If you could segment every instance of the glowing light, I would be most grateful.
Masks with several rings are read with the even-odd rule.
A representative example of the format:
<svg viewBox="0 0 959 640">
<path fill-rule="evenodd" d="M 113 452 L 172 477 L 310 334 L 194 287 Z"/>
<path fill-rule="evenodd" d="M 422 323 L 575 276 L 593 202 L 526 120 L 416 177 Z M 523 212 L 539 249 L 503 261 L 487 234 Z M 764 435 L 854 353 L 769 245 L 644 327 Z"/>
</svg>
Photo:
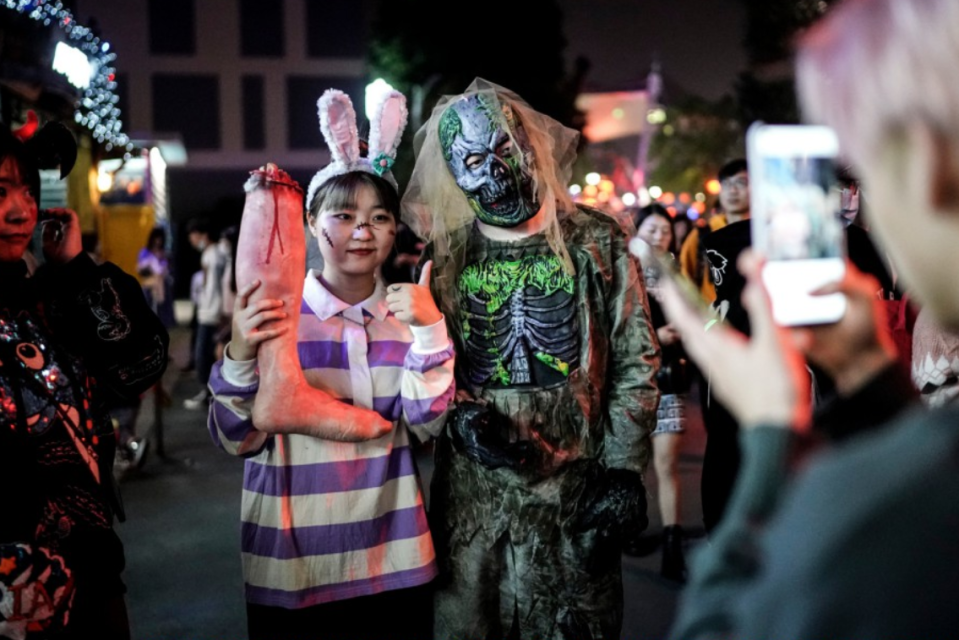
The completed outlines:
<svg viewBox="0 0 959 640">
<path fill-rule="evenodd" d="M 583 190 L 584 195 L 590 198 L 595 198 L 599 191 L 596 185 L 588 184 Z"/>
<path fill-rule="evenodd" d="M 577 184 L 573 184 L 569 186 L 569 191 L 570 195 L 575 196 L 579 195 L 582 191 L 582 187 Z"/>
<path fill-rule="evenodd" d="M 650 110 L 647 114 L 647 122 L 651 124 L 656 125 L 662 124 L 666 122 L 667 118 L 665 110 L 661 108 L 655 108 Z"/>
<path fill-rule="evenodd" d="M 0 6 L 14 10 L 41 24 L 48 26 L 55 25 L 63 33 L 63 46 L 74 49 L 87 59 L 90 70 L 88 82 L 78 86 L 70 76 L 79 65 L 79 59 L 65 49 L 62 60 L 74 59 L 78 63 L 68 62 L 57 63 L 62 69 L 64 64 L 70 72 L 63 72 L 82 92 L 78 107 L 75 111 L 74 119 L 77 123 L 90 129 L 95 139 L 101 143 L 111 142 L 115 145 L 125 145 L 130 139 L 122 131 L 122 123 L 119 110 L 114 107 L 118 99 L 115 93 L 117 86 L 113 79 L 115 54 L 110 52 L 110 45 L 94 34 L 92 30 L 78 23 L 70 11 L 60 1 L 28 0 L 0 0 Z"/>
<path fill-rule="evenodd" d="M 95 71 L 95 67 L 83 52 L 63 42 L 58 42 L 55 49 L 53 64 L 54 71 L 63 74 L 73 86 L 82 89 L 89 87 L 91 79 Z"/>
<path fill-rule="evenodd" d="M 662 129 L 663 134 L 668 137 L 674 135 L 675 131 L 673 125 L 667 124 Z"/>
<path fill-rule="evenodd" d="M 113 174 L 107 171 L 99 171 L 97 178 L 97 188 L 101 193 L 105 193 L 111 190 L 113 185 Z"/>
<path fill-rule="evenodd" d="M 671 192 L 667 192 L 662 195 L 661 199 L 666 205 L 674 203 L 676 199 L 675 195 Z"/>
<path fill-rule="evenodd" d="M 602 179 L 598 185 L 601 192 L 612 193 L 615 189 L 615 185 L 611 180 L 607 179 Z"/>
<path fill-rule="evenodd" d="M 638 191 L 638 202 L 639 206 L 644 207 L 652 203 L 652 198 L 649 190 L 644 187 Z"/>
<path fill-rule="evenodd" d="M 705 194 L 701 192 L 695 194 L 695 199 L 696 201 L 701 203 L 705 202 L 706 198 Z"/>
<path fill-rule="evenodd" d="M 692 201 L 688 193 L 681 193 L 678 198 L 679 202 L 683 204 L 688 204 Z"/>
<path fill-rule="evenodd" d="M 627 193 L 623 194 L 622 198 L 622 202 L 625 206 L 630 207 L 635 205 L 637 201 L 637 197 L 632 193 Z"/>
<path fill-rule="evenodd" d="M 592 172 L 587 174 L 585 180 L 588 185 L 597 185 L 601 182 L 601 178 L 600 173 Z"/>
<path fill-rule="evenodd" d="M 713 195 L 717 195 L 721 190 L 721 186 L 720 181 L 714 178 L 709 180 L 705 185 L 707 193 Z"/>
<path fill-rule="evenodd" d="M 654 199 L 657 199 L 661 197 L 663 193 L 662 189 L 658 186 L 654 186 L 649 187 L 648 192 L 649 196 Z"/>
<path fill-rule="evenodd" d="M 610 199 L 610 193 L 603 191 L 598 194 L 597 198 L 600 202 L 605 203 L 609 201 Z"/>
<path fill-rule="evenodd" d="M 378 78 L 366 86 L 365 93 L 365 112 L 367 119 L 372 120 L 374 116 L 373 109 L 379 102 L 383 95 L 395 89 L 391 85 L 381 78 Z"/>
</svg>

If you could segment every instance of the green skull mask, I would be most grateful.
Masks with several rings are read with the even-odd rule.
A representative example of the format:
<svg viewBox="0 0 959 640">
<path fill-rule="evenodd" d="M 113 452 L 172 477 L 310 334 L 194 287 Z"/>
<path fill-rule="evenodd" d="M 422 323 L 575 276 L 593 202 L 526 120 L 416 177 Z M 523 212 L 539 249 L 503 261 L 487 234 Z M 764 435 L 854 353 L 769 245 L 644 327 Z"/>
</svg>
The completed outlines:
<svg viewBox="0 0 959 640">
<path fill-rule="evenodd" d="M 486 96 L 475 94 L 454 102 L 442 115 L 439 125 L 439 137 L 446 162 L 457 184 L 465 194 L 477 217 L 486 224 L 501 227 L 514 227 L 533 217 L 540 208 L 533 195 L 530 167 L 533 155 L 525 132 L 509 106 L 495 104 Z"/>
</svg>

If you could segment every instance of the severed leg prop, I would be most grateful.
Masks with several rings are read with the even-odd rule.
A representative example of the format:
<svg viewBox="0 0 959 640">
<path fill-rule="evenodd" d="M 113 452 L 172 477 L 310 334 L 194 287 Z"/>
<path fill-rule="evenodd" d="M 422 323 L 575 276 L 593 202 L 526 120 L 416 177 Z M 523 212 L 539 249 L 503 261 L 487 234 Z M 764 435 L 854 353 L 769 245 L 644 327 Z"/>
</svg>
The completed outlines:
<svg viewBox="0 0 959 640">
<path fill-rule="evenodd" d="M 298 356 L 296 339 L 303 293 L 306 247 L 302 220 L 303 194 L 299 185 L 275 165 L 270 164 L 253 172 L 245 185 L 246 197 L 238 243 L 236 271 L 238 288 L 258 279 L 262 282 L 251 298 L 251 303 L 263 298 L 283 300 L 290 329 L 279 336 L 260 344 L 257 354 L 260 382 L 253 408 L 253 423 L 259 431 L 270 433 L 294 433 L 341 441 L 360 441 L 380 437 L 390 430 L 391 423 L 372 410 L 354 407 L 338 401 L 324 391 L 311 387 L 303 375 Z"/>
</svg>

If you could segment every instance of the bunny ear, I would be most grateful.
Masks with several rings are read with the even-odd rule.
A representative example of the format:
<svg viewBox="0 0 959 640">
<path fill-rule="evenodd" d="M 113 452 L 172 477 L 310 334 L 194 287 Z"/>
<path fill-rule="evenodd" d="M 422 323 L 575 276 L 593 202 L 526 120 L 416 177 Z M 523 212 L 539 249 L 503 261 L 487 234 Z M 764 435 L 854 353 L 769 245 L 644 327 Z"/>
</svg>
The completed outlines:
<svg viewBox="0 0 959 640">
<path fill-rule="evenodd" d="M 376 107 L 370 130 L 370 147 L 369 156 L 373 164 L 373 169 L 377 170 L 376 158 L 383 155 L 395 160 L 395 155 L 407 123 L 408 113 L 405 96 L 397 91 L 388 91 L 381 99 Z"/>
<path fill-rule="evenodd" d="M 333 162 L 348 165 L 355 163 L 360 158 L 359 143 L 356 121 L 356 115 L 350 98 L 342 91 L 331 89 L 325 92 L 317 102 L 321 131 L 331 151 Z"/>
</svg>

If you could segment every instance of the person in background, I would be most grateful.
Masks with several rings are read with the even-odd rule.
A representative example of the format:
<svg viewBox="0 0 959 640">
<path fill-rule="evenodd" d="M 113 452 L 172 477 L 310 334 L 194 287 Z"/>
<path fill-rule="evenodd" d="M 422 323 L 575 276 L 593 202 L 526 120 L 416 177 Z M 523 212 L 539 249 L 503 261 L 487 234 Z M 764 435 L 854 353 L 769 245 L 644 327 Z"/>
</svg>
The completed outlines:
<svg viewBox="0 0 959 640">
<path fill-rule="evenodd" d="M 221 254 L 212 234 L 212 229 L 208 220 L 200 218 L 191 221 L 188 230 L 190 244 L 201 253 L 202 286 L 196 306 L 197 324 L 194 358 L 197 376 L 202 388 L 196 395 L 184 401 L 184 407 L 191 410 L 206 410 L 209 400 L 209 391 L 207 387 L 212 366 L 215 360 L 216 334 L 222 319 Z"/>
<path fill-rule="evenodd" d="M 657 494 L 662 523 L 662 552 L 661 575 L 668 579 L 681 582 L 685 580 L 686 568 L 683 547 L 683 531 L 680 520 L 681 510 L 680 484 L 678 474 L 678 460 L 682 435 L 685 430 L 685 409 L 690 383 L 685 354 L 677 331 L 665 318 L 657 299 L 660 273 L 651 261 L 643 269 L 651 317 L 661 349 L 661 366 L 656 380 L 661 394 L 655 430 L 651 434 L 654 468 L 657 480 Z M 643 242 L 663 260 L 675 260 L 674 249 L 673 219 L 665 208 L 658 204 L 651 204 L 641 209 L 637 219 L 637 238 Z M 645 555 L 645 550 L 638 540 L 625 545 L 624 552 L 630 555 Z"/>
<path fill-rule="evenodd" d="M 748 219 L 750 211 L 750 198 L 747 163 L 745 159 L 739 158 L 725 163 L 719 170 L 718 177 L 721 187 L 719 198 L 720 212 L 705 219 L 701 218 L 689 233 L 682 245 L 680 253 L 680 267 L 683 274 L 697 284 L 706 302 L 711 303 L 716 299 L 716 294 L 714 277 L 703 241 L 713 232 L 720 230 L 728 224 Z"/>
<path fill-rule="evenodd" d="M 706 235 L 701 235 L 698 244 L 708 269 L 714 295 L 713 306 L 718 317 L 729 325 L 748 335 L 749 331 L 749 319 L 742 303 L 742 292 L 745 282 L 736 268 L 738 257 L 751 243 L 751 196 L 748 177 L 748 165 L 744 159 L 736 159 L 726 164 L 720 171 L 721 190 L 719 200 L 725 212 L 726 224 Z M 702 472 L 701 487 L 703 523 L 707 533 L 713 530 L 722 517 L 738 473 L 740 457 L 737 422 L 724 405 L 712 395 L 715 372 L 699 370 L 705 375 L 699 387 L 704 427 L 707 433 Z"/>
<path fill-rule="evenodd" d="M 166 230 L 162 227 L 155 227 L 149 234 L 146 245 L 140 250 L 137 260 L 137 275 L 141 278 L 141 283 L 149 305 L 168 329 L 176 325 L 173 308 L 173 296 L 172 292 L 173 280 L 166 248 Z"/>
<path fill-rule="evenodd" d="M 235 271 L 237 246 L 239 235 L 239 226 L 232 226 L 227 228 L 221 233 L 219 243 L 221 273 L 219 277 L 222 294 L 222 317 L 221 324 L 216 334 L 216 345 L 215 356 L 216 360 L 222 359 L 225 346 L 230 340 L 232 329 L 232 318 L 237 292 Z"/>
</svg>

